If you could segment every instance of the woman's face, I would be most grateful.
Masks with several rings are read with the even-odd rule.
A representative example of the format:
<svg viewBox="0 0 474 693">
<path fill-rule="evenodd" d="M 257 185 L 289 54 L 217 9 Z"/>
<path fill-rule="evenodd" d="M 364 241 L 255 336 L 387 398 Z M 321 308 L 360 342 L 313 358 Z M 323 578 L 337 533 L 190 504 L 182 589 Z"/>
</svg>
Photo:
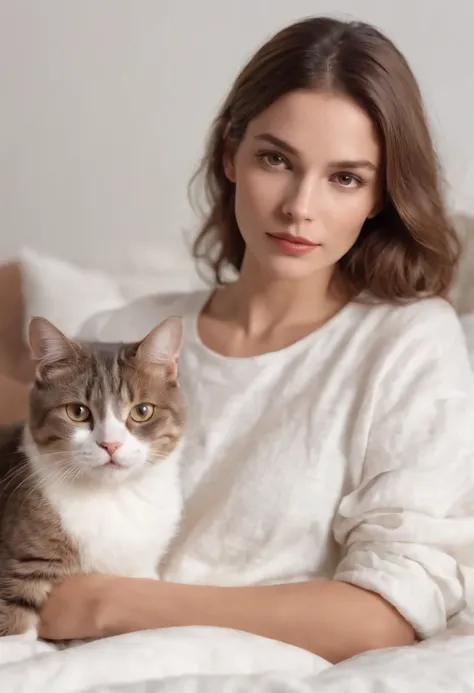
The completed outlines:
<svg viewBox="0 0 474 693">
<path fill-rule="evenodd" d="M 243 139 L 235 152 L 226 154 L 224 166 L 227 177 L 235 183 L 235 210 L 237 222 L 246 245 L 245 262 L 250 261 L 278 279 L 299 279 L 318 271 L 331 269 L 354 244 L 366 219 L 375 215 L 380 208 L 381 186 L 381 156 L 380 145 L 371 119 L 354 101 L 342 95 L 309 91 L 296 91 L 285 95 L 250 123 Z"/>
</svg>

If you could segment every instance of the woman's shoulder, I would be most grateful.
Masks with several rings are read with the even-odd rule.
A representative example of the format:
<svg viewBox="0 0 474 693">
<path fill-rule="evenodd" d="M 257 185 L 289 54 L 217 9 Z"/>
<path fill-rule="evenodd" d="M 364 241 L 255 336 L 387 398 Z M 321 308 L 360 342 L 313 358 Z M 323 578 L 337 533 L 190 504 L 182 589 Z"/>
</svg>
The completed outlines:
<svg viewBox="0 0 474 693">
<path fill-rule="evenodd" d="M 202 290 L 188 293 L 162 294 L 141 297 L 117 309 L 103 312 L 92 316 L 82 328 L 78 338 L 87 341 L 114 342 L 131 342 L 141 339 L 154 327 L 166 318 L 171 316 L 182 317 L 196 310 L 205 302 L 208 291 Z"/>
<path fill-rule="evenodd" d="M 427 298 L 402 305 L 374 305 L 365 307 L 365 318 L 368 322 L 365 356 L 383 381 L 388 385 L 390 390 L 403 392 L 413 387 L 418 391 L 427 393 L 433 389 L 444 392 L 469 391 L 471 397 L 474 397 L 474 378 L 467 348 L 467 343 L 460 319 L 455 310 L 449 302 L 441 298 Z"/>
<path fill-rule="evenodd" d="M 464 336 L 460 319 L 454 308 L 447 300 L 437 297 L 431 297 L 401 304 L 377 303 L 362 302 L 360 305 L 369 329 L 382 341 L 390 341 L 394 343 L 433 340 L 430 346 L 454 343 L 458 341 L 464 342 Z"/>
<path fill-rule="evenodd" d="M 389 435 L 404 435 L 402 429 L 412 430 L 414 437 L 428 432 L 432 436 L 435 425 L 442 431 L 447 418 L 458 416 L 464 421 L 474 416 L 474 373 L 471 366 L 465 337 L 459 317 L 449 302 L 440 298 L 428 298 L 400 305 L 377 303 L 361 303 L 355 312 L 356 316 L 346 347 L 345 355 L 351 367 L 349 381 L 358 397 L 365 403 L 361 410 L 370 420 L 370 427 L 380 426 L 381 446 Z M 418 433 L 412 428 L 424 418 Z M 440 418 L 436 422 L 426 423 L 430 416 Z"/>
</svg>

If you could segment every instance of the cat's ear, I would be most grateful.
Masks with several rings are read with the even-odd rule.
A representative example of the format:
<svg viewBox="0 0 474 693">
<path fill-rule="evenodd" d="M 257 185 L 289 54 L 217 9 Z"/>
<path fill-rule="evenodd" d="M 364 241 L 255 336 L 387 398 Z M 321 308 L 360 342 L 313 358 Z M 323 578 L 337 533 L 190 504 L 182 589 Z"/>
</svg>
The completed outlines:
<svg viewBox="0 0 474 693">
<path fill-rule="evenodd" d="M 45 318 L 37 317 L 33 317 L 29 325 L 29 343 L 33 359 L 40 362 L 49 364 L 66 359 L 71 358 L 77 355 L 78 346 L 65 337 L 63 333 Z"/>
<path fill-rule="evenodd" d="M 136 353 L 136 358 L 144 362 L 158 364 L 164 364 L 168 366 L 170 377 L 176 377 L 183 335 L 183 329 L 182 320 L 177 317 L 170 317 L 154 328 L 141 342 Z"/>
</svg>

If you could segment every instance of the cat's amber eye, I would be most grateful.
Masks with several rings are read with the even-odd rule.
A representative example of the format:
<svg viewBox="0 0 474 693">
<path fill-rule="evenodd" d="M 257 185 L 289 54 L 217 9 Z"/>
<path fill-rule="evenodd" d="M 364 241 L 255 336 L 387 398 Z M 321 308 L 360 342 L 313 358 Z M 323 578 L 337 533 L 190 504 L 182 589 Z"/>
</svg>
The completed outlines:
<svg viewBox="0 0 474 693">
<path fill-rule="evenodd" d="M 130 412 L 130 417 L 134 422 L 139 423 L 143 423 L 151 419 L 153 415 L 154 411 L 154 405 L 147 403 L 140 403 L 132 408 Z"/>
<path fill-rule="evenodd" d="M 74 403 L 66 406 L 66 412 L 69 418 L 73 421 L 78 423 L 82 423 L 87 421 L 91 418 L 91 413 L 90 409 L 86 406 L 78 403 Z"/>
</svg>

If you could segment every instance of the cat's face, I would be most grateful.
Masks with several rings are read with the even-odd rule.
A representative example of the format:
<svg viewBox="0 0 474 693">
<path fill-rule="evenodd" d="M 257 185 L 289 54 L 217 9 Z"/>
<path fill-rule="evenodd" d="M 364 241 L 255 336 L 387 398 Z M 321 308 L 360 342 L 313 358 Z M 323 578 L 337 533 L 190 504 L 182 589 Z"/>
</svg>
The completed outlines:
<svg viewBox="0 0 474 693">
<path fill-rule="evenodd" d="M 30 326 L 30 342 L 33 354 L 38 360 L 35 382 L 31 391 L 29 429 L 36 456 L 40 460 L 42 471 L 68 481 L 96 480 L 107 483 L 120 483 L 133 474 L 143 472 L 170 454 L 181 438 L 184 423 L 185 405 L 177 381 L 177 365 L 182 333 L 181 320 L 172 317 L 156 328 L 141 342 L 131 345 L 89 347 L 69 340 L 45 319 L 34 318 Z"/>
</svg>

